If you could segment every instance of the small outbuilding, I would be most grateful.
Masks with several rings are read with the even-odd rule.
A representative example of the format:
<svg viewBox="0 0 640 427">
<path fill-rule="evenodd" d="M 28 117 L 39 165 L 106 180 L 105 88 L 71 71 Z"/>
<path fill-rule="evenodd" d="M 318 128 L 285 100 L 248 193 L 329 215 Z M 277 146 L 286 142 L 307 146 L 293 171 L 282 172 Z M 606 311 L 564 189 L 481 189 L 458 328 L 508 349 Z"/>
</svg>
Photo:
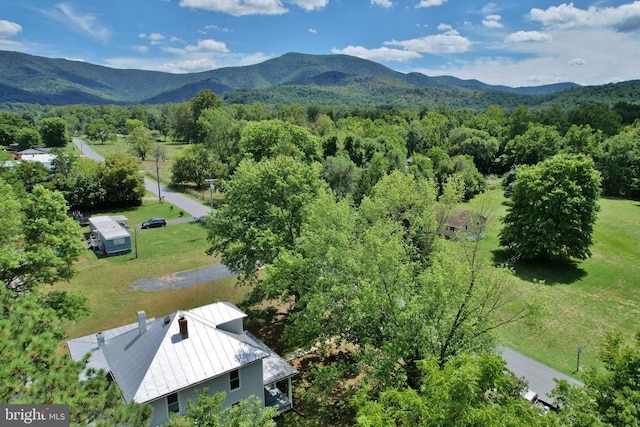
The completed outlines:
<svg viewBox="0 0 640 427">
<path fill-rule="evenodd" d="M 127 224 L 127 218 L 123 216 L 96 216 L 89 218 L 90 234 L 90 238 L 87 244 L 100 255 L 105 256 L 111 256 L 125 254 L 131 252 L 131 239 Z"/>
</svg>

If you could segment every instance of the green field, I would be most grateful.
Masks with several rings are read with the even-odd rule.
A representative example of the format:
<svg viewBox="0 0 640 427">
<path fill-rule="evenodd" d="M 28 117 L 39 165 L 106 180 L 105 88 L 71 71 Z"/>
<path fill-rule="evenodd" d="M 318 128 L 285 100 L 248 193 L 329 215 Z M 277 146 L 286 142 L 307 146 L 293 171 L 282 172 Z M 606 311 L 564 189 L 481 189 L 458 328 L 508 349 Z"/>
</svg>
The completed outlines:
<svg viewBox="0 0 640 427">
<path fill-rule="evenodd" d="M 522 281 L 522 286 L 532 286 L 533 281 L 544 281 L 539 296 L 548 311 L 540 321 L 540 327 L 536 329 L 521 325 L 511 325 L 499 330 L 500 338 L 503 343 L 563 372 L 575 376 L 577 346 L 583 346 L 580 361 L 581 369 L 594 363 L 597 350 L 606 332 L 619 331 L 630 340 L 640 328 L 637 322 L 640 316 L 640 229 L 638 222 L 640 211 L 640 202 L 602 198 L 599 202 L 601 209 L 594 231 L 593 255 L 590 259 L 573 264 L 541 263 L 518 263 L 514 266 L 516 274 Z M 503 256 L 498 249 L 498 233 L 501 226 L 498 219 L 503 216 L 506 210 L 499 190 L 494 190 L 494 220 L 489 225 L 486 238 L 482 243 L 483 254 L 497 262 L 503 261 Z"/>
<path fill-rule="evenodd" d="M 67 335 L 72 338 L 136 321 L 136 312 L 144 309 L 149 317 L 157 317 L 179 309 L 187 309 L 219 300 L 238 302 L 243 299 L 246 289 L 236 286 L 236 278 L 221 280 L 215 283 L 203 283 L 184 289 L 155 292 L 136 291 L 129 286 L 135 279 L 168 275 L 172 273 L 208 266 L 217 263 L 219 259 L 205 254 L 207 246 L 206 230 L 198 223 L 183 223 L 155 229 L 139 230 L 132 234 L 132 243 L 137 240 L 137 259 L 134 252 L 116 257 L 98 258 L 88 249 L 77 263 L 79 272 L 70 282 L 55 284 L 55 290 L 78 290 L 88 294 L 92 313 L 88 317 L 66 325 Z M 166 203 L 145 201 L 143 206 L 135 210 L 113 212 L 109 214 L 123 214 L 127 216 L 132 227 L 150 217 L 161 216 L 168 220 L 179 218 L 179 210 Z M 88 234 L 88 226 L 81 230 Z"/>
</svg>

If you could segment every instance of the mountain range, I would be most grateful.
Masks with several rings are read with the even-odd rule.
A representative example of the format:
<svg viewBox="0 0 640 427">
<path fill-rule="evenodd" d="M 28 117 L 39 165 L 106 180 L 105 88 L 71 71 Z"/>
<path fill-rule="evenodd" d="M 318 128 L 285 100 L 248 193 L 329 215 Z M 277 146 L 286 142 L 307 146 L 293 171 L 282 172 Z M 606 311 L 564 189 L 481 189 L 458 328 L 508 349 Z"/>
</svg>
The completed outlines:
<svg viewBox="0 0 640 427">
<path fill-rule="evenodd" d="M 430 77 L 419 73 L 402 73 L 375 62 L 347 55 L 313 55 L 298 53 L 290 53 L 255 65 L 223 68 L 197 73 L 175 74 L 152 71 L 115 69 L 79 61 L 49 58 L 8 51 L 0 51 L 0 104 L 22 103 L 52 105 L 89 104 L 158 104 L 188 101 L 201 90 L 211 89 L 228 103 L 242 103 L 261 102 L 267 104 L 341 104 L 354 106 L 398 107 L 445 104 L 454 107 L 484 107 L 493 104 L 509 107 L 520 105 L 574 104 L 584 98 L 612 104 L 619 101 L 634 102 L 640 98 L 640 80 L 600 86 L 583 87 L 571 82 L 540 86 L 516 87 L 489 85 L 476 80 L 464 80 L 449 76 Z"/>
</svg>

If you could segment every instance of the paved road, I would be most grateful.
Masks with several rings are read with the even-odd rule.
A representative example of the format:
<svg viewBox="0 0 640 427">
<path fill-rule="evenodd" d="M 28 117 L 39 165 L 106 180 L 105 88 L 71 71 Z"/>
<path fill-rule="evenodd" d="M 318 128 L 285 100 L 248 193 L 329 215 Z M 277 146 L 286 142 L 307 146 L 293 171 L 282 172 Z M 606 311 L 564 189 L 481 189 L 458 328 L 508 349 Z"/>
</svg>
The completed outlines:
<svg viewBox="0 0 640 427">
<path fill-rule="evenodd" d="M 569 384 L 583 386 L 584 384 L 552 368 L 509 348 L 503 347 L 500 349 L 505 360 L 508 369 L 518 377 L 523 377 L 529 382 L 529 389 L 537 393 L 542 400 L 548 403 L 553 403 L 549 393 L 557 386 L 553 378 L 568 380 Z"/>
<path fill-rule="evenodd" d="M 166 187 L 161 184 L 160 189 L 161 196 L 164 196 L 164 201 L 169 202 L 187 213 L 194 218 L 198 218 L 210 214 L 211 208 L 204 205 Z M 85 156 L 97 161 L 102 161 L 105 159 L 98 154 L 87 144 L 81 138 L 73 138 L 73 141 Z M 145 176 L 144 180 L 147 191 L 158 194 L 158 182 Z"/>
</svg>

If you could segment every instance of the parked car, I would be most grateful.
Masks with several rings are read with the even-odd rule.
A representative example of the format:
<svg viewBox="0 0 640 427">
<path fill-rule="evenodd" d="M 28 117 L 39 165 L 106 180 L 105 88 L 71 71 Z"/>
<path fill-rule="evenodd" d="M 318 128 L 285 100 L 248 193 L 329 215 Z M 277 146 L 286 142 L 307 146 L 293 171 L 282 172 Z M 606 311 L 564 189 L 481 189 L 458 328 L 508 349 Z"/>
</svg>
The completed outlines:
<svg viewBox="0 0 640 427">
<path fill-rule="evenodd" d="M 153 218 L 146 221 L 141 224 L 141 228 L 144 229 L 162 227 L 166 226 L 166 222 L 164 218 Z"/>
</svg>

